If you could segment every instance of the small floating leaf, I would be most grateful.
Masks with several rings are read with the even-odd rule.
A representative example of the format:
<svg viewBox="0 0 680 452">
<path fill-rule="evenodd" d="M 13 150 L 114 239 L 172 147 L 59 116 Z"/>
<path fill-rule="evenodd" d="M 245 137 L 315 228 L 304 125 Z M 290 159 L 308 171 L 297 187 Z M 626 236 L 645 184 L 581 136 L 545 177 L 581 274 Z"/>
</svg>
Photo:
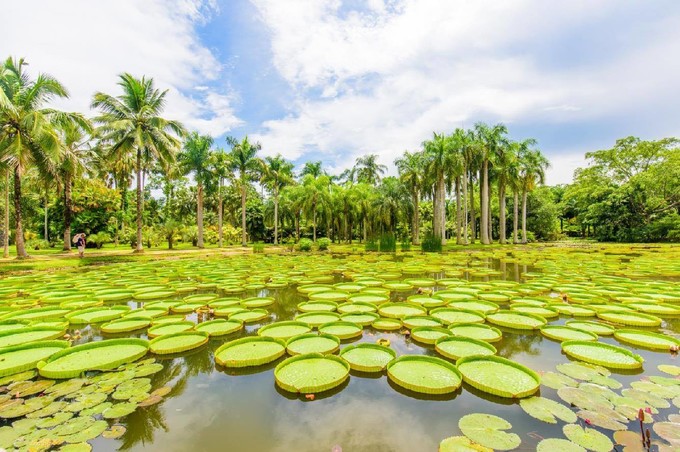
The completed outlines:
<svg viewBox="0 0 680 452">
<path fill-rule="evenodd" d="M 114 419 L 123 417 L 128 415 L 135 411 L 137 404 L 125 402 L 126 403 L 118 403 L 113 405 L 109 408 L 102 412 L 102 416 L 106 419 Z"/>
<path fill-rule="evenodd" d="M 589 450 L 597 452 L 607 452 L 611 451 L 613 447 L 613 443 L 608 437 L 596 430 L 589 428 L 584 428 L 576 424 L 568 424 L 563 427 L 563 432 L 568 439 L 581 446 Z"/>
<path fill-rule="evenodd" d="M 576 422 L 577 418 L 576 414 L 569 408 L 557 402 L 547 398 L 541 397 L 533 397 L 520 400 L 520 406 L 526 413 L 535 418 L 545 422 L 555 424 L 558 419 L 568 423 L 572 423 Z"/>
<path fill-rule="evenodd" d="M 455 436 L 444 439 L 440 443 L 438 452 L 472 452 L 476 451 L 481 452 L 493 452 L 493 449 L 491 449 L 476 443 L 464 436 Z"/>
<path fill-rule="evenodd" d="M 463 416 L 458 422 L 458 426 L 464 435 L 474 442 L 493 449 L 502 451 L 515 449 L 521 445 L 521 438 L 516 434 L 512 433 L 508 433 L 504 430 L 508 430 L 513 427 L 509 422 L 497 416 L 486 414 L 474 413 Z"/>
<path fill-rule="evenodd" d="M 120 425 L 113 425 L 109 429 L 102 432 L 101 436 L 108 439 L 115 439 L 120 437 L 126 432 L 126 428 L 124 426 Z"/>
</svg>

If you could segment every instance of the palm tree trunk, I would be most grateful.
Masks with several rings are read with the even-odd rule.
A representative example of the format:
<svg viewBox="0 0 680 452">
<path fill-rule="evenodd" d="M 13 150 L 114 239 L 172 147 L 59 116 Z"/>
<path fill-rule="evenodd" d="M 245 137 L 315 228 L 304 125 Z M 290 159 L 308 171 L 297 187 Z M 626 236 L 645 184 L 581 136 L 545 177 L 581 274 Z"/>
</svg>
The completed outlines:
<svg viewBox="0 0 680 452">
<path fill-rule="evenodd" d="M 298 243 L 300 239 L 300 215 L 298 210 L 295 215 L 295 219 L 296 239 L 296 243 Z"/>
<path fill-rule="evenodd" d="M 9 255 L 9 226 L 10 204 L 10 196 L 9 192 L 10 188 L 10 172 L 8 168 L 5 173 L 5 197 L 4 214 L 3 237 L 3 257 L 8 259 Z"/>
<path fill-rule="evenodd" d="M 71 251 L 71 229 L 72 215 L 71 176 L 67 171 L 64 178 L 64 233 L 63 238 L 64 242 L 63 247 L 63 251 Z"/>
<path fill-rule="evenodd" d="M 44 210 L 44 240 L 48 242 L 49 241 L 48 224 L 49 219 L 48 218 L 48 211 L 49 193 L 47 185 L 46 185 L 45 189 Z"/>
<path fill-rule="evenodd" d="M 481 174 L 481 191 L 480 195 L 481 199 L 481 217 L 480 221 L 481 231 L 481 242 L 485 245 L 490 243 L 489 236 L 489 197 L 488 174 L 488 161 L 486 158 L 483 163 Z"/>
<path fill-rule="evenodd" d="M 243 247 L 247 246 L 246 223 L 246 189 L 245 182 L 241 180 L 241 209 L 242 241 L 242 245 Z"/>
<path fill-rule="evenodd" d="M 222 187 L 222 179 L 220 176 L 219 180 L 218 193 L 218 247 L 222 248 L 223 244 L 223 210 Z"/>
<path fill-rule="evenodd" d="M 143 193 L 141 169 L 141 165 L 142 153 L 140 148 L 137 151 L 136 163 L 136 167 L 137 203 L 136 207 L 137 239 L 136 248 L 135 252 L 143 252 L 142 233 L 142 199 Z"/>
<path fill-rule="evenodd" d="M 445 221 L 446 217 L 445 208 L 445 183 L 443 174 L 438 176 L 435 188 L 434 199 L 434 219 L 433 230 L 434 236 L 441 240 L 442 245 L 446 245 L 445 228 Z"/>
<path fill-rule="evenodd" d="M 317 224 L 317 216 L 316 205 L 314 205 L 313 220 L 313 242 L 316 242 Z"/>
<path fill-rule="evenodd" d="M 474 189 L 474 184 L 473 179 L 474 178 L 470 177 L 470 214 L 471 230 L 472 228 L 471 235 L 471 243 L 474 244 L 476 239 L 477 232 L 476 225 L 476 214 L 474 202 L 475 202 Z"/>
<path fill-rule="evenodd" d="M 527 214 L 527 190 L 525 189 L 522 194 L 522 243 L 525 244 L 527 243 L 527 230 L 526 226 Z"/>
<path fill-rule="evenodd" d="M 505 190 L 505 185 L 499 182 L 499 237 L 499 241 L 502 245 L 506 243 L 506 213 Z"/>
<path fill-rule="evenodd" d="M 197 186 L 197 219 L 198 237 L 197 244 L 198 248 L 204 248 L 203 208 L 203 187 L 200 182 Z"/>
<path fill-rule="evenodd" d="M 277 188 L 274 199 L 274 244 L 277 245 L 278 243 L 278 209 L 279 205 L 278 190 Z"/>
<path fill-rule="evenodd" d="M 461 201 L 460 194 L 461 196 L 460 189 L 460 176 L 455 177 L 455 185 L 456 207 L 456 220 L 455 224 L 456 230 L 456 242 L 459 246 L 461 243 Z"/>
<path fill-rule="evenodd" d="M 413 193 L 414 214 L 413 219 L 413 245 L 420 245 L 420 224 L 419 201 L 419 194 L 416 189 Z"/>
<path fill-rule="evenodd" d="M 518 227 L 519 197 L 516 189 L 512 191 L 514 196 L 513 205 L 513 244 L 519 244 L 518 233 Z"/>
<path fill-rule="evenodd" d="M 16 233 L 15 239 L 17 258 L 27 258 L 28 256 L 25 249 L 22 220 L 21 191 L 21 178 L 19 168 L 14 169 L 14 205 L 15 211 Z"/>
<path fill-rule="evenodd" d="M 366 242 L 367 238 L 367 223 L 366 225 L 367 220 L 365 216 L 362 221 L 363 225 L 363 239 L 364 243 Z"/>
<path fill-rule="evenodd" d="M 467 189 L 467 169 L 464 169 L 463 174 L 463 178 L 462 182 L 463 188 L 463 225 L 464 235 L 463 242 L 466 246 L 468 243 L 468 205 L 467 198 L 468 200 Z"/>
</svg>

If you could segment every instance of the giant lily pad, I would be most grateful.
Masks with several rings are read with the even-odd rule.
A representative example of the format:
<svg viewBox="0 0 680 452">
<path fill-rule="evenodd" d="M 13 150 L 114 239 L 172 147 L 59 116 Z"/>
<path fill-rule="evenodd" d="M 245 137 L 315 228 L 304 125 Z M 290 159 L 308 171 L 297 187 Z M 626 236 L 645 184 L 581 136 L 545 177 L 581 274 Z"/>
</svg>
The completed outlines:
<svg viewBox="0 0 680 452">
<path fill-rule="evenodd" d="M 334 388 L 342 384 L 349 377 L 350 365 L 341 358 L 331 355 L 324 355 L 316 353 L 309 353 L 296 356 L 286 359 L 277 366 L 274 372 L 275 380 L 278 386 L 289 392 L 305 394 L 323 392 Z"/>
<path fill-rule="evenodd" d="M 385 369 L 388 363 L 396 357 L 396 352 L 390 348 L 375 344 L 367 343 L 347 346 L 340 351 L 340 356 L 348 362 L 353 370 L 364 372 L 379 372 Z"/>
<path fill-rule="evenodd" d="M 83 324 L 107 322 L 119 318 L 131 310 L 128 306 L 115 306 L 111 308 L 98 307 L 85 309 L 69 313 L 64 316 L 72 324 L 81 325 Z"/>
<path fill-rule="evenodd" d="M 194 327 L 195 331 L 200 331 L 208 333 L 210 337 L 218 337 L 234 333 L 242 329 L 243 323 L 239 321 L 231 319 L 229 320 L 219 319 L 203 322 Z"/>
<path fill-rule="evenodd" d="M 489 315 L 485 318 L 491 323 L 509 328 L 531 330 L 540 328 L 547 323 L 546 319 L 538 315 L 506 310 L 501 310 L 497 312 Z"/>
<path fill-rule="evenodd" d="M 472 441 L 486 447 L 496 450 L 502 451 L 515 449 L 521 445 L 521 439 L 517 434 L 505 432 L 513 427 L 510 423 L 500 417 L 488 414 L 474 413 L 463 416 L 459 419 L 458 426 L 463 434 Z"/>
<path fill-rule="evenodd" d="M 590 321 L 573 320 L 565 323 L 569 327 L 594 333 L 600 336 L 612 335 L 616 329 L 610 325 L 605 324 L 600 322 Z"/>
<path fill-rule="evenodd" d="M 254 337 L 250 336 L 225 343 L 215 351 L 215 361 L 219 364 L 225 367 L 247 367 L 263 365 L 274 361 L 285 354 L 285 342 L 279 339 L 264 336 Z"/>
<path fill-rule="evenodd" d="M 339 314 L 332 312 L 308 312 L 299 315 L 294 319 L 307 324 L 314 328 L 326 323 L 336 321 L 340 318 Z"/>
<path fill-rule="evenodd" d="M 502 332 L 496 328 L 488 325 L 480 324 L 454 324 L 449 327 L 450 331 L 456 336 L 468 337 L 474 339 L 482 340 L 488 342 L 494 342 L 499 341 L 502 337 Z"/>
<path fill-rule="evenodd" d="M 0 377 L 14 374 L 35 368 L 38 362 L 45 359 L 61 350 L 67 348 L 70 344 L 66 341 L 42 341 L 8 347 L 0 349 Z"/>
<path fill-rule="evenodd" d="M 415 303 L 385 303 L 379 306 L 378 312 L 381 316 L 391 318 L 398 318 L 400 319 L 408 316 L 421 315 L 427 315 L 427 309 Z"/>
<path fill-rule="evenodd" d="M 642 367 L 643 359 L 639 355 L 635 354 L 624 348 L 600 342 L 582 341 L 566 341 L 562 343 L 562 349 L 566 354 L 582 361 L 607 367 L 621 369 L 634 369 Z"/>
<path fill-rule="evenodd" d="M 426 344 L 433 344 L 439 339 L 445 337 L 451 336 L 452 333 L 448 329 L 441 327 L 430 327 L 427 326 L 423 327 L 416 327 L 411 330 L 411 338 L 419 342 Z"/>
<path fill-rule="evenodd" d="M 465 436 L 456 436 L 452 437 L 446 438 L 440 442 L 438 452 L 493 452 L 493 449 L 488 448 L 479 444 L 475 443 Z"/>
<path fill-rule="evenodd" d="M 649 327 L 660 326 L 662 319 L 652 315 L 635 312 L 615 312 L 603 311 L 597 313 L 598 318 L 611 322 L 625 325 L 645 327 Z"/>
<path fill-rule="evenodd" d="M 373 312 L 365 312 L 363 313 L 346 313 L 341 315 L 340 319 L 344 321 L 348 321 L 362 326 L 363 327 L 371 325 L 374 321 L 380 318 L 379 315 Z"/>
<path fill-rule="evenodd" d="M 412 329 L 418 327 L 437 327 L 442 326 L 442 322 L 434 317 L 428 316 L 408 316 L 402 319 L 403 325 L 407 328 Z"/>
<path fill-rule="evenodd" d="M 113 334 L 133 331 L 145 328 L 149 326 L 150 322 L 148 319 L 128 319 L 126 318 L 112 321 L 101 326 L 101 330 L 105 333 L 111 333 Z"/>
<path fill-rule="evenodd" d="M 565 326 L 555 325 L 546 325 L 540 329 L 542 335 L 560 342 L 570 340 L 575 340 L 596 341 L 599 337 L 594 333 Z"/>
<path fill-rule="evenodd" d="M 581 446 L 591 451 L 598 452 L 608 452 L 612 450 L 614 445 L 608 437 L 594 429 L 588 428 L 584 428 L 576 424 L 568 424 L 563 427 L 563 432 L 568 439 Z"/>
<path fill-rule="evenodd" d="M 460 386 L 462 382 L 462 378 L 460 373 L 454 365 L 442 359 L 423 355 L 405 355 L 390 362 L 387 366 L 387 374 L 391 381 L 398 385 L 411 391 L 428 394 L 446 394 L 456 391 Z"/>
<path fill-rule="evenodd" d="M 629 329 L 621 329 L 614 332 L 614 337 L 620 341 L 647 348 L 662 350 L 668 350 L 673 346 L 680 347 L 680 340 L 667 335 L 645 331 Z"/>
<path fill-rule="evenodd" d="M 374 329 L 380 330 L 391 331 L 398 330 L 402 327 L 402 323 L 400 320 L 391 318 L 379 318 L 374 321 L 371 325 Z"/>
<path fill-rule="evenodd" d="M 456 336 L 450 336 L 448 337 L 442 337 L 435 342 L 435 350 L 442 355 L 450 359 L 456 360 L 465 356 L 478 355 L 494 355 L 496 352 L 496 348 L 487 342 L 466 337 Z"/>
<path fill-rule="evenodd" d="M 240 310 L 232 313 L 228 316 L 229 320 L 236 320 L 241 321 L 245 323 L 256 323 L 263 320 L 269 316 L 269 312 L 267 310 L 259 308 L 249 310 Z"/>
<path fill-rule="evenodd" d="M 183 352 L 197 348 L 207 343 L 209 338 L 208 333 L 199 331 L 186 331 L 184 332 L 174 333 L 161 336 L 154 339 L 149 343 L 149 349 L 152 353 L 159 354 L 170 354 Z"/>
<path fill-rule="evenodd" d="M 154 338 L 166 335 L 187 331 L 192 329 L 196 325 L 190 321 L 179 321 L 170 323 L 157 325 L 152 327 L 147 330 L 147 334 L 149 338 Z"/>
<path fill-rule="evenodd" d="M 362 326 L 348 321 L 336 321 L 319 326 L 319 332 L 335 336 L 342 340 L 354 338 L 361 336 L 363 332 Z"/>
<path fill-rule="evenodd" d="M 24 327 L 26 328 L 17 329 L 0 333 L 0 348 L 8 347 L 18 345 L 26 344 L 32 342 L 56 339 L 63 336 L 65 332 L 65 329 L 60 327 Z"/>
<path fill-rule="evenodd" d="M 125 339 L 111 339 L 103 341 L 87 343 L 66 349 L 56 353 L 48 358 L 46 363 L 38 363 L 40 375 L 44 377 L 61 379 L 78 377 L 81 373 L 90 370 L 108 370 L 113 369 L 123 364 L 134 361 L 145 355 L 149 347 L 149 342 L 143 339 L 127 338 Z"/>
<path fill-rule="evenodd" d="M 286 351 L 291 355 L 306 354 L 311 353 L 328 354 L 333 353 L 339 349 L 340 344 L 340 340 L 338 337 L 328 334 L 307 333 L 289 339 L 286 344 Z"/>
<path fill-rule="evenodd" d="M 439 320 L 446 325 L 463 324 L 483 323 L 485 318 L 484 314 L 474 310 L 459 309 L 448 307 L 440 308 L 433 309 L 430 313 L 431 316 Z"/>
<path fill-rule="evenodd" d="M 313 329 L 307 323 L 299 321 L 285 321 L 283 322 L 278 322 L 266 325 L 258 329 L 257 334 L 261 336 L 271 337 L 286 340 L 296 336 L 310 332 Z"/>
<path fill-rule="evenodd" d="M 530 396 L 538 390 L 540 383 L 540 377 L 532 370 L 513 361 L 496 356 L 468 356 L 457 361 L 457 367 L 463 376 L 465 382 L 480 390 L 497 396 L 509 398 L 520 398 Z"/>
</svg>

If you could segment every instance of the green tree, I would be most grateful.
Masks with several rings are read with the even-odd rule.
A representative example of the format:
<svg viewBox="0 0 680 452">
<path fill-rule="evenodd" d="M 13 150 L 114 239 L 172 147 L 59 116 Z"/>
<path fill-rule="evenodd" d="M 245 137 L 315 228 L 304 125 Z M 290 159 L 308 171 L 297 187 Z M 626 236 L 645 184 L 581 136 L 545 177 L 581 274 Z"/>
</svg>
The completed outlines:
<svg viewBox="0 0 680 452">
<path fill-rule="evenodd" d="M 247 246 L 246 213 L 247 189 L 249 184 L 258 179 L 262 167 L 261 160 L 257 157 L 257 153 L 261 148 L 260 143 L 251 143 L 246 135 L 240 143 L 231 137 L 227 138 L 227 142 L 233 147 L 230 153 L 231 170 L 238 172 L 238 178 L 236 180 L 241 196 L 241 210 L 242 246 Z"/>
<path fill-rule="evenodd" d="M 412 152 L 405 151 L 402 157 L 396 160 L 395 163 L 398 169 L 401 181 L 408 190 L 411 196 L 411 202 L 413 206 L 412 225 L 412 240 L 415 245 L 420 244 L 420 224 L 419 205 L 422 188 L 423 189 L 425 176 L 424 159 L 423 153 L 419 152 L 410 153 Z"/>
<path fill-rule="evenodd" d="M 178 156 L 179 168 L 182 174 L 187 175 L 192 173 L 197 186 L 197 213 L 196 217 L 197 221 L 198 235 L 197 244 L 198 248 L 204 248 L 204 227 L 203 220 L 204 188 L 206 184 L 210 182 L 210 172 L 211 148 L 214 142 L 212 137 L 205 135 L 200 135 L 196 132 L 192 132 L 186 136 L 182 152 Z"/>
<path fill-rule="evenodd" d="M 331 197 L 329 189 L 330 183 L 330 177 L 323 175 L 316 178 L 309 174 L 302 179 L 302 192 L 301 194 L 303 202 L 302 208 L 307 216 L 312 218 L 313 228 L 313 241 L 316 242 L 317 230 L 317 219 L 319 212 L 329 206 L 331 202 Z"/>
<path fill-rule="evenodd" d="M 127 73 L 120 75 L 118 84 L 124 93 L 115 97 L 101 92 L 95 93 L 91 107 L 100 109 L 101 115 L 95 118 L 95 122 L 99 124 L 99 137 L 109 153 L 108 157 L 114 160 L 121 160 L 126 156 L 134 156 L 135 160 L 134 168 L 135 172 L 137 196 L 136 217 L 137 226 L 136 245 L 136 252 L 143 252 L 143 194 L 144 190 L 142 174 L 143 166 L 143 158 L 147 157 L 168 166 L 175 160 L 175 156 L 181 145 L 179 138 L 185 134 L 184 126 L 177 121 L 165 119 L 161 115 L 164 109 L 167 92 L 156 89 L 152 78 L 143 77 L 138 79 Z"/>
<path fill-rule="evenodd" d="M 278 244 L 279 209 L 280 191 L 288 185 L 294 183 L 293 174 L 293 164 L 284 159 L 280 154 L 274 157 L 266 157 L 262 169 L 262 182 L 273 195 L 274 207 L 274 238 L 273 243 Z"/>
<path fill-rule="evenodd" d="M 368 154 L 357 158 L 354 166 L 351 171 L 351 177 L 360 183 L 366 183 L 372 185 L 377 185 L 387 170 L 386 166 L 377 162 L 378 156 L 375 154 Z"/>
<path fill-rule="evenodd" d="M 451 166 L 458 166 L 458 157 L 452 152 L 453 146 L 451 137 L 443 134 L 433 133 L 433 139 L 423 142 L 426 174 L 429 174 L 428 185 L 434 187 L 433 194 L 434 213 L 433 226 L 433 235 L 441 240 L 442 244 L 446 244 L 446 236 L 445 232 L 446 224 L 446 185 Z"/>
<path fill-rule="evenodd" d="M 522 149 L 519 156 L 520 164 L 520 173 L 522 192 L 522 243 L 527 243 L 527 194 L 532 191 L 539 184 L 543 184 L 545 180 L 545 171 L 549 166 L 549 162 L 538 149 L 527 147 Z"/>
<path fill-rule="evenodd" d="M 307 175 L 311 175 L 314 179 L 324 175 L 328 174 L 323 170 L 321 161 L 314 161 L 312 162 L 305 162 L 304 166 L 300 174 L 301 179 Z"/>
<path fill-rule="evenodd" d="M 226 179 L 232 179 L 233 175 L 231 168 L 230 154 L 226 153 L 223 149 L 219 148 L 212 153 L 210 161 L 210 173 L 217 181 L 217 194 L 218 200 L 217 204 L 218 214 L 218 247 L 223 247 L 223 235 L 224 237 L 223 224 L 224 209 L 223 200 L 224 202 L 223 193 L 224 183 Z"/>
</svg>

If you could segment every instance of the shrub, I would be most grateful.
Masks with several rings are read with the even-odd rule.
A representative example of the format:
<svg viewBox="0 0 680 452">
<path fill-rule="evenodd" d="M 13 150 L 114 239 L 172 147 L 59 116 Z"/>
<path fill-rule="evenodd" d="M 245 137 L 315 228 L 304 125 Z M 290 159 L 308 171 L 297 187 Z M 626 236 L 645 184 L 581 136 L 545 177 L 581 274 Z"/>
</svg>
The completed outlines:
<svg viewBox="0 0 680 452">
<path fill-rule="evenodd" d="M 394 234 L 391 233 L 381 234 L 380 241 L 380 248 L 379 248 L 381 252 L 396 252 L 396 238 Z"/>
<path fill-rule="evenodd" d="M 265 245 L 264 243 L 258 242 L 253 244 L 253 253 L 256 254 L 262 254 L 264 253 Z"/>
<path fill-rule="evenodd" d="M 312 250 L 312 246 L 313 244 L 312 240 L 306 238 L 302 238 L 304 239 L 301 239 L 298 245 L 298 247 L 299 251 L 303 251 L 307 252 Z"/>
<path fill-rule="evenodd" d="M 406 236 L 404 236 L 401 241 L 401 251 L 411 251 L 411 242 L 410 237 Z"/>
<path fill-rule="evenodd" d="M 330 239 L 323 237 L 325 238 L 319 238 L 317 242 L 319 251 L 323 251 L 328 250 L 331 243 Z"/>
<path fill-rule="evenodd" d="M 86 237 L 86 241 L 94 245 L 97 249 L 101 249 L 105 243 L 109 243 L 112 241 L 112 237 L 108 233 L 104 232 L 99 232 Z"/>
<path fill-rule="evenodd" d="M 365 251 L 370 252 L 375 252 L 379 251 L 379 245 L 377 241 L 375 239 L 371 238 L 372 239 L 367 239 L 365 243 Z"/>
<path fill-rule="evenodd" d="M 49 242 L 41 239 L 32 239 L 28 241 L 27 240 L 26 246 L 34 250 L 42 250 L 50 248 L 51 246 Z"/>
<path fill-rule="evenodd" d="M 442 246 L 441 239 L 437 237 L 432 234 L 427 234 L 422 241 L 421 247 L 423 252 L 442 252 Z"/>
</svg>

